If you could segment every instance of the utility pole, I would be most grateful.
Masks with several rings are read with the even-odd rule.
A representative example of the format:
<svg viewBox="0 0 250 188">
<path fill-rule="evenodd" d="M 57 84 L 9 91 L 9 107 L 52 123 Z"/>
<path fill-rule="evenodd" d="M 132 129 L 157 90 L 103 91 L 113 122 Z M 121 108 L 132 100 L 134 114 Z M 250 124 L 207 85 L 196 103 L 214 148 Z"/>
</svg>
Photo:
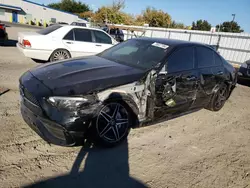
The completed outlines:
<svg viewBox="0 0 250 188">
<path fill-rule="evenodd" d="M 233 19 L 231 23 L 231 33 L 232 31 L 233 25 L 235 18 L 236 14 L 232 14 L 233 18 Z"/>
</svg>

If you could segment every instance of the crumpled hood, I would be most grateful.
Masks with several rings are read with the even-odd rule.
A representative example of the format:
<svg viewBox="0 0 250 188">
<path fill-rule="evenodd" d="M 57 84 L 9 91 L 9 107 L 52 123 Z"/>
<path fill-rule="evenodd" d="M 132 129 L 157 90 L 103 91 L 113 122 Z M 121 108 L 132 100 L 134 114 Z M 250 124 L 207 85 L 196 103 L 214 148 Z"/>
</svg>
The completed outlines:
<svg viewBox="0 0 250 188">
<path fill-rule="evenodd" d="M 85 57 L 58 62 L 46 64 L 35 68 L 29 71 L 45 85 L 52 90 L 53 95 L 63 96 L 68 95 L 80 95 L 94 92 L 103 90 L 111 87 L 115 87 L 121 85 L 133 82 L 139 80 L 145 73 L 145 71 L 124 65 L 96 56 L 92 56 L 88 57 Z"/>
</svg>

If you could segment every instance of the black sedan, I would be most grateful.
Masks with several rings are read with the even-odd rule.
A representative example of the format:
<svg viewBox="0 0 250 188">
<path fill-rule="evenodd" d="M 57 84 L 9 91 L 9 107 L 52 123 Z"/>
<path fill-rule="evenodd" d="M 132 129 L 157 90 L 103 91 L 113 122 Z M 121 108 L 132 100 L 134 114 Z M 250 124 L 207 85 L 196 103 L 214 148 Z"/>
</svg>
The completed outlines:
<svg viewBox="0 0 250 188">
<path fill-rule="evenodd" d="M 139 127 L 181 115 L 198 109 L 205 108 L 216 112 L 221 109 L 235 87 L 236 81 L 236 70 L 212 48 L 201 44 L 174 40 L 150 38 L 140 38 L 129 40 L 119 44 L 95 56 L 85 57 L 52 63 L 43 65 L 24 73 L 20 79 L 21 107 L 21 113 L 26 123 L 44 139 L 50 143 L 68 146 L 81 144 L 88 136 L 98 143 L 108 146 L 113 146 L 123 141 L 129 133 L 130 129 Z"/>
<path fill-rule="evenodd" d="M 240 66 L 240 67 L 238 71 L 238 76 L 241 80 L 242 79 L 250 80 L 250 60 L 249 60 L 245 62 Z"/>
</svg>

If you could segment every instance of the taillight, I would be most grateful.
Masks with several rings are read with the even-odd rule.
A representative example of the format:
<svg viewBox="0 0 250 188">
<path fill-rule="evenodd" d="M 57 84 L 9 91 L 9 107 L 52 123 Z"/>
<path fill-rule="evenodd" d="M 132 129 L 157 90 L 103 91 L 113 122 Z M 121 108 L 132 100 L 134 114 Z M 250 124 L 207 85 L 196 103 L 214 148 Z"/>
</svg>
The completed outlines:
<svg viewBox="0 0 250 188">
<path fill-rule="evenodd" d="M 0 25 L 0 29 L 5 30 L 5 25 Z"/>
<path fill-rule="evenodd" d="M 23 40 L 22 44 L 23 44 L 24 47 L 31 47 L 31 42 L 30 44 L 29 40 Z"/>
</svg>

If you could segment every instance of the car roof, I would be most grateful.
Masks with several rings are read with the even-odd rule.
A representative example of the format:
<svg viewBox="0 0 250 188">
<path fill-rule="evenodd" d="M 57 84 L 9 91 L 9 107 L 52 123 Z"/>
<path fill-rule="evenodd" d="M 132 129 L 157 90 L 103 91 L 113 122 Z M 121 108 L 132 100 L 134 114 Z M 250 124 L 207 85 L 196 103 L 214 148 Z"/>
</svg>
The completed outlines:
<svg viewBox="0 0 250 188">
<path fill-rule="evenodd" d="M 142 40 L 154 42 L 165 44 L 169 46 L 174 47 L 182 45 L 197 45 L 204 46 L 208 47 L 212 49 L 209 45 L 204 44 L 200 43 L 187 41 L 179 40 L 172 39 L 160 38 L 156 38 L 152 37 L 154 38 L 144 37 L 139 37 L 141 38 L 136 38 L 136 40 Z"/>
<path fill-rule="evenodd" d="M 60 25 L 63 27 L 68 27 L 69 29 L 78 28 L 82 29 L 95 30 L 105 32 L 101 29 L 89 27 L 85 27 L 74 25 Z"/>
</svg>

